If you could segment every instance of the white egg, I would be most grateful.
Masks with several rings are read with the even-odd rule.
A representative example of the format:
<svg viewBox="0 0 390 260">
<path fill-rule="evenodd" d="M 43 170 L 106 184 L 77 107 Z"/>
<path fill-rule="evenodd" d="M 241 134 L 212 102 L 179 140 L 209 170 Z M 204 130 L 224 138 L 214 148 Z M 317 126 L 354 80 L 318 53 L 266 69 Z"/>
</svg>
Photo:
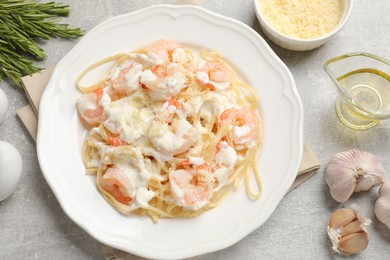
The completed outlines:
<svg viewBox="0 0 390 260">
<path fill-rule="evenodd" d="M 2 89 L 0 89 L 0 124 L 2 123 L 6 116 L 6 114 L 8 107 L 8 101 L 7 97 Z"/>
<path fill-rule="evenodd" d="M 22 172 L 22 159 L 20 154 L 18 150 L 14 146 L 9 143 L 0 140 L 0 201 L 4 200 L 12 194 L 16 188 L 19 182 Z"/>
</svg>

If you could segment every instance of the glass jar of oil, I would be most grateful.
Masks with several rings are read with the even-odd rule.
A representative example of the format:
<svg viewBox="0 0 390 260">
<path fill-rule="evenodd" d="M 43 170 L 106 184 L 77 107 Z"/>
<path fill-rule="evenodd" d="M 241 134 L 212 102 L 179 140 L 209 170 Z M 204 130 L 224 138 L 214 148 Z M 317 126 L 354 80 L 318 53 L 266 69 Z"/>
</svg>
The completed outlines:
<svg viewBox="0 0 390 260">
<path fill-rule="evenodd" d="M 339 118 L 343 123 L 351 128 L 359 130 L 366 130 L 376 125 L 380 120 L 390 118 L 390 62 L 384 59 L 374 55 L 366 53 L 350 53 L 329 60 L 325 62 L 324 67 L 325 71 L 327 72 L 339 93 L 339 97 L 336 103 L 336 112 Z"/>
</svg>

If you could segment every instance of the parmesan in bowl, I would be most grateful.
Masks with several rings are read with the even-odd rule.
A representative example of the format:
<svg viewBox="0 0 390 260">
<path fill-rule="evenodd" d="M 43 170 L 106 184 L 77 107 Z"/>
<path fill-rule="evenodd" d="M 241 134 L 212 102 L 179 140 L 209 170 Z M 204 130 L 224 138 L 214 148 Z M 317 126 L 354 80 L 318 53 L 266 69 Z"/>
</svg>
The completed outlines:
<svg viewBox="0 0 390 260">
<path fill-rule="evenodd" d="M 311 50 L 320 46 L 327 42 L 330 38 L 338 32 L 345 23 L 350 14 L 352 7 L 352 0 L 313 0 L 309 1 L 305 0 L 254 0 L 255 11 L 260 23 L 260 25 L 265 34 L 275 43 L 282 47 L 290 50 L 299 51 Z"/>
</svg>

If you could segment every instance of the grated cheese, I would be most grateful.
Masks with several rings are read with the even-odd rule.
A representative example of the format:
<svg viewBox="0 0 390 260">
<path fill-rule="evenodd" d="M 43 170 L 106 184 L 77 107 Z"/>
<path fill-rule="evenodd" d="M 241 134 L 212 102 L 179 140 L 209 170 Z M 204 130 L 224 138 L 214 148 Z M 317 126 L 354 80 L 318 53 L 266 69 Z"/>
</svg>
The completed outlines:
<svg viewBox="0 0 390 260">
<path fill-rule="evenodd" d="M 298 38 L 308 39 L 321 37 L 331 31 L 338 23 L 342 15 L 342 4 L 341 0 L 259 0 L 263 15 L 269 24 L 275 29 L 283 34 L 293 37 Z"/>
</svg>

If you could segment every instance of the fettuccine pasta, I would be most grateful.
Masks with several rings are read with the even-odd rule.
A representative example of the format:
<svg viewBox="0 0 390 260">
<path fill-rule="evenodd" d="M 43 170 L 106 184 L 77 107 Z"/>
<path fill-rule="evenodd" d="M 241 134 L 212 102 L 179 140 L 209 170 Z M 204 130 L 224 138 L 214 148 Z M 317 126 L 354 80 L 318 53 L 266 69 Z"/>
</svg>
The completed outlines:
<svg viewBox="0 0 390 260">
<path fill-rule="evenodd" d="M 96 181 L 99 191 L 112 206 L 122 213 L 146 215 L 156 221 L 161 218 L 195 217 L 216 206 L 225 198 L 234 186 L 238 186 L 243 178 L 248 196 L 253 199 L 258 199 L 261 195 L 261 182 L 257 165 L 257 156 L 261 141 L 261 120 L 256 111 L 258 107 L 258 99 L 254 90 L 247 84 L 237 79 L 234 70 L 217 52 L 202 50 L 198 53 L 192 52 L 174 41 L 163 39 L 159 39 L 143 49 L 125 52 L 103 59 L 85 69 L 78 78 L 77 85 L 82 94 L 77 101 L 77 108 L 81 119 L 89 129 L 83 148 L 82 154 L 87 173 L 96 175 Z M 109 62 L 113 64 L 96 84 L 89 86 L 82 86 L 81 81 L 88 72 L 99 66 Z M 257 183 L 258 189 L 252 190 L 250 183 L 252 174 Z"/>
</svg>

